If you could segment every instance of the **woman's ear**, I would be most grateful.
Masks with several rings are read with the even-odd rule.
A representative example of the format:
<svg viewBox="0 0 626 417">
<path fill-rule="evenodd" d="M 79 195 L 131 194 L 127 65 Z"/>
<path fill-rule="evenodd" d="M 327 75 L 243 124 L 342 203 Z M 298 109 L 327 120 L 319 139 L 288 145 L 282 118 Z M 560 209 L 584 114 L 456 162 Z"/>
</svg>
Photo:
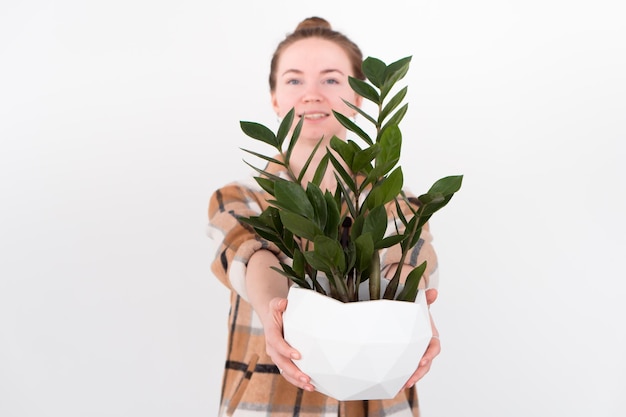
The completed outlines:
<svg viewBox="0 0 626 417">
<path fill-rule="evenodd" d="M 356 106 L 360 108 L 362 104 L 363 98 L 363 97 L 357 94 L 355 102 Z"/>
<path fill-rule="evenodd" d="M 277 115 L 279 117 L 281 117 L 279 110 L 279 108 L 275 93 L 271 93 L 271 104 L 274 111 Z"/>
</svg>

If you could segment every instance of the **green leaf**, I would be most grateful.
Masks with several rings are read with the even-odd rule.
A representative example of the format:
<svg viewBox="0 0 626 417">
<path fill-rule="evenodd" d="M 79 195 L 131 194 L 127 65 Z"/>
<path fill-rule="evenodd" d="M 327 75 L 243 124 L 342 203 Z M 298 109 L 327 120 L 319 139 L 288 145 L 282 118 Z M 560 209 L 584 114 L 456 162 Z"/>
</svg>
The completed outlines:
<svg viewBox="0 0 626 417">
<path fill-rule="evenodd" d="M 375 144 L 361 151 L 357 152 L 355 156 L 351 167 L 352 171 L 357 173 L 363 170 L 366 172 L 370 172 L 372 168 L 371 162 L 376 158 L 380 151 L 380 145 Z"/>
<path fill-rule="evenodd" d="M 437 211 L 447 205 L 455 193 L 461 188 L 463 176 L 462 175 L 445 177 L 435 182 L 428 192 L 418 197 L 419 202 L 422 204 L 421 212 L 422 216 L 429 217 Z"/>
<path fill-rule="evenodd" d="M 372 237 L 371 233 L 365 233 L 358 236 L 354 241 L 356 249 L 356 263 L 358 271 L 363 271 L 367 269 L 370 265 L 372 256 L 374 252 L 374 241 Z"/>
<path fill-rule="evenodd" d="M 422 217 L 429 217 L 442 208 L 446 206 L 451 199 L 452 195 L 444 197 L 443 199 L 440 198 L 433 202 L 426 204 L 422 207 L 421 214 Z"/>
<path fill-rule="evenodd" d="M 323 234 L 320 228 L 312 221 L 304 217 L 294 213 L 286 211 L 280 211 L 280 218 L 285 228 L 292 232 L 295 236 L 299 236 L 312 241 L 318 236 Z"/>
<path fill-rule="evenodd" d="M 400 166 L 393 171 L 382 181 L 374 187 L 365 200 L 364 206 L 371 210 L 376 206 L 383 205 L 393 200 L 401 191 L 403 182 L 403 176 Z"/>
<path fill-rule="evenodd" d="M 419 223 L 423 218 L 420 216 L 415 216 L 409 221 L 407 225 L 405 230 L 405 234 L 408 238 L 402 242 L 402 247 L 403 251 L 407 250 L 411 248 L 416 245 L 418 240 L 421 233 L 421 226 Z M 412 238 L 410 235 L 412 231 L 414 231 Z"/>
<path fill-rule="evenodd" d="M 423 206 L 439 204 L 445 201 L 447 196 L 442 193 L 438 192 L 429 191 L 429 192 L 418 197 L 419 201 L 421 202 Z"/>
<path fill-rule="evenodd" d="M 259 140 L 272 146 L 279 150 L 279 145 L 277 139 L 275 135 L 270 129 L 263 125 L 255 122 L 240 121 L 240 126 L 243 132 L 250 137 L 254 139 Z"/>
<path fill-rule="evenodd" d="M 461 188 L 463 177 L 461 174 L 456 176 L 449 176 L 442 178 L 438 180 L 433 184 L 429 190 L 429 193 L 433 192 L 437 192 L 446 195 L 450 195 L 456 193 Z"/>
<path fill-rule="evenodd" d="M 326 202 L 327 210 L 327 219 L 326 223 L 324 227 L 324 234 L 333 239 L 337 239 L 339 231 L 339 226 L 341 222 L 341 217 L 340 208 L 333 196 L 329 191 L 325 191 L 324 198 Z"/>
<path fill-rule="evenodd" d="M 308 264 L 310 264 L 315 270 L 323 272 L 328 277 L 330 277 L 332 273 L 331 267 L 327 264 L 326 260 L 322 258 L 317 254 L 313 251 L 304 252 L 304 256 Z"/>
<path fill-rule="evenodd" d="M 254 216 L 246 217 L 242 216 L 237 219 L 242 224 L 248 225 L 255 229 L 263 230 L 277 234 L 276 233 L 275 229 L 262 220 L 259 216 Z"/>
<path fill-rule="evenodd" d="M 328 154 L 325 154 L 322 158 L 317 168 L 316 169 L 312 182 L 315 184 L 319 186 L 324 177 L 325 174 L 327 169 L 329 158 Z"/>
<path fill-rule="evenodd" d="M 318 256 L 330 267 L 335 267 L 343 274 L 345 273 L 346 267 L 345 259 L 343 249 L 338 241 L 319 234 L 314 241 L 314 253 Z"/>
<path fill-rule="evenodd" d="M 323 136 L 316 144 L 306 161 L 299 175 L 298 174 L 297 183 L 301 183 L 304 176 L 308 170 L 309 167 L 319 147 L 323 141 Z M 326 163 L 327 165 L 327 160 Z"/>
<path fill-rule="evenodd" d="M 387 103 L 380 113 L 378 120 L 378 124 L 382 126 L 383 123 L 386 117 L 401 104 L 402 101 L 405 97 L 408 91 L 408 87 L 404 87 Z"/>
<path fill-rule="evenodd" d="M 406 226 L 407 224 L 407 220 L 403 212 L 403 210 L 400 204 L 400 201 L 397 197 L 395 200 L 396 212 L 403 225 Z M 416 214 L 413 208 L 409 205 L 409 206 L 413 212 L 413 214 Z"/>
<path fill-rule="evenodd" d="M 281 122 L 276 136 L 278 145 L 282 150 L 282 145 L 293 123 L 295 110 L 293 107 L 285 116 Z"/>
<path fill-rule="evenodd" d="M 414 302 L 416 298 L 418 291 L 420 281 L 423 276 L 427 266 L 427 262 L 425 260 L 424 262 L 412 270 L 407 277 L 403 288 L 401 292 L 397 295 L 396 300 Z"/>
<path fill-rule="evenodd" d="M 386 130 L 388 127 L 395 126 L 399 125 L 402 120 L 406 114 L 408 110 L 408 103 L 404 105 L 394 113 L 386 124 L 382 127 L 381 131 L 381 135 L 383 134 L 384 130 Z"/>
<path fill-rule="evenodd" d="M 353 269 L 356 263 L 356 247 L 354 242 L 350 240 L 347 247 L 341 249 L 345 256 L 345 265 L 344 269 L 346 274 Z"/>
<path fill-rule="evenodd" d="M 346 141 L 334 136 L 331 140 L 329 144 L 330 148 L 336 151 L 336 152 L 343 161 L 345 161 L 347 166 L 351 166 L 354 157 L 356 153 L 360 150 L 355 143 L 350 141 Z M 333 154 L 328 154 L 331 156 Z"/>
<path fill-rule="evenodd" d="M 251 226 L 258 235 L 262 238 L 277 245 L 282 252 L 284 252 L 288 257 L 292 252 L 292 242 L 287 242 L 282 233 L 282 226 L 279 228 L 274 227 L 273 222 L 265 210 L 260 216 L 246 217 L 242 216 L 238 218 L 238 222 Z"/>
<path fill-rule="evenodd" d="M 363 234 L 371 233 L 374 243 L 382 239 L 385 233 L 387 226 L 387 213 L 384 205 L 380 205 L 373 208 L 365 218 L 363 228 Z"/>
<path fill-rule="evenodd" d="M 287 163 L 290 160 L 291 154 L 295 145 L 296 144 L 300 134 L 304 120 L 302 116 L 294 128 L 292 135 L 287 151 L 285 157 Z"/>
<path fill-rule="evenodd" d="M 362 80 L 349 76 L 348 80 L 350 85 L 355 92 L 361 96 L 369 100 L 378 105 L 380 102 L 380 96 L 374 87 Z"/>
<path fill-rule="evenodd" d="M 281 208 L 300 215 L 308 219 L 314 219 L 314 208 L 308 199 L 305 191 L 299 184 L 285 180 L 281 181 L 277 181 L 274 188 L 276 201 L 275 204 Z"/>
<path fill-rule="evenodd" d="M 244 151 L 248 153 L 258 157 L 271 163 L 274 163 L 279 165 L 284 166 L 283 162 L 271 157 L 246 149 L 241 149 Z"/>
<path fill-rule="evenodd" d="M 402 137 L 401 132 L 398 126 L 389 126 L 381 135 L 379 143 L 381 149 L 376 159 L 376 165 L 375 170 L 377 175 L 381 176 L 385 175 L 399 162 L 402 142 Z"/>
<path fill-rule="evenodd" d="M 369 57 L 364 60 L 362 64 L 362 68 L 363 72 L 369 81 L 375 86 L 379 88 L 383 84 L 384 74 L 386 68 L 386 64 L 378 58 Z"/>
<path fill-rule="evenodd" d="M 352 240 L 356 240 L 362 233 L 363 235 L 363 231 L 365 220 L 365 218 L 367 213 L 363 214 L 361 214 L 354 218 L 353 217 L 353 222 L 351 227 L 350 234 Z"/>
<path fill-rule="evenodd" d="M 351 217 L 355 219 L 358 214 L 356 211 L 355 201 L 351 198 L 349 198 L 354 192 L 346 188 L 347 186 L 341 180 L 337 174 L 335 175 L 337 181 L 338 191 L 339 191 L 338 196 L 335 196 L 336 201 L 339 196 L 339 200 L 345 202 Z M 341 196 L 346 196 L 345 198 L 341 199 Z"/>
<path fill-rule="evenodd" d="M 327 204 L 325 199 L 324 194 L 320 188 L 316 185 L 310 182 L 307 187 L 306 192 L 309 201 L 312 205 L 314 210 L 314 215 L 313 219 L 322 230 L 325 226 L 328 218 Z"/>
<path fill-rule="evenodd" d="M 283 269 L 275 267 L 270 268 L 274 270 L 291 280 L 302 288 L 311 289 L 311 287 L 308 282 L 304 279 L 292 273 L 291 268 L 287 265 L 281 262 L 281 266 Z"/>
<path fill-rule="evenodd" d="M 376 242 L 375 248 L 378 249 L 388 248 L 400 243 L 405 239 L 407 239 L 405 235 L 398 234 L 400 235 L 392 235 L 384 238 Z"/>
<path fill-rule="evenodd" d="M 329 153 L 329 158 L 336 172 L 340 178 L 339 183 L 344 185 L 348 188 L 346 189 L 355 192 L 356 190 L 356 185 L 350 174 L 346 170 L 339 160 L 333 155 Z"/>
<path fill-rule="evenodd" d="M 383 85 L 381 87 L 381 99 L 384 99 L 392 89 L 394 85 L 408 73 L 411 57 L 406 57 L 395 62 L 391 64 L 386 68 L 385 72 Z"/>
<path fill-rule="evenodd" d="M 385 71 L 384 78 L 386 83 L 395 83 L 404 77 L 408 72 L 412 56 L 407 56 L 392 63 L 388 65 Z"/>
<path fill-rule="evenodd" d="M 306 275 L 305 272 L 305 259 L 303 253 L 298 249 L 294 250 L 294 254 L 292 262 L 292 267 L 295 275 L 300 277 L 304 277 Z"/>
<path fill-rule="evenodd" d="M 346 100 L 343 100 L 346 105 L 356 111 L 373 125 L 376 126 L 377 124 L 376 120 L 371 116 L 369 115 L 363 110 L 359 107 L 351 103 Z M 372 142 L 370 138 L 369 144 L 373 143 Z"/>
<path fill-rule="evenodd" d="M 333 110 L 333 113 L 337 120 L 347 129 L 353 132 L 367 143 L 372 145 L 373 141 L 365 131 L 364 131 L 354 122 L 350 119 L 340 113 Z"/>
<path fill-rule="evenodd" d="M 259 177 L 255 177 L 254 179 L 259 185 L 264 190 L 273 196 L 274 194 L 274 184 L 276 183 L 272 180 L 267 178 Z"/>
</svg>

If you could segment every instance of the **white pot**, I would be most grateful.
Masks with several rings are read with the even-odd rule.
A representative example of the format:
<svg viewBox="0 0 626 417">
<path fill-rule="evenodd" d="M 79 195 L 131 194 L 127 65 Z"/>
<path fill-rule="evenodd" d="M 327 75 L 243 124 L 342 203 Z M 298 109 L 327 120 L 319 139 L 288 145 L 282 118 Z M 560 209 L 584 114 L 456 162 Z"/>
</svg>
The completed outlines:
<svg viewBox="0 0 626 417">
<path fill-rule="evenodd" d="M 432 336 L 428 306 L 425 299 L 425 291 L 419 291 L 416 303 L 388 300 L 378 300 L 344 303 L 307 289 L 292 286 L 288 295 L 288 306 L 283 316 L 285 340 L 302 354 L 302 359 L 294 362 L 303 372 L 310 376 L 317 390 L 340 401 L 385 399 L 394 398 L 416 369 L 421 358 L 427 347 Z"/>
</svg>

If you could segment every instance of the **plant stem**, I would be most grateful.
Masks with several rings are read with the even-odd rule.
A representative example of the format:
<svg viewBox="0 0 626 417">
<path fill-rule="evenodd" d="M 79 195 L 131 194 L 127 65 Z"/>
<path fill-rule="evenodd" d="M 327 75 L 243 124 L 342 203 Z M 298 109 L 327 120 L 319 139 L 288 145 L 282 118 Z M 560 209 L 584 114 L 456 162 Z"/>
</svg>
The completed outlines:
<svg viewBox="0 0 626 417">
<path fill-rule="evenodd" d="M 395 272 L 393 277 L 390 281 L 385 291 L 383 298 L 387 299 L 391 299 L 395 298 L 396 293 L 405 259 L 411 247 L 407 246 L 403 246 L 401 255 L 400 259 L 397 264 L 398 265 Z M 416 220 L 413 227 L 405 241 L 411 242 L 417 232 L 418 228 L 419 221 Z M 423 209 L 421 205 L 413 217 L 419 218 Z M 409 202 L 405 200 L 406 204 L 410 204 Z"/>
</svg>

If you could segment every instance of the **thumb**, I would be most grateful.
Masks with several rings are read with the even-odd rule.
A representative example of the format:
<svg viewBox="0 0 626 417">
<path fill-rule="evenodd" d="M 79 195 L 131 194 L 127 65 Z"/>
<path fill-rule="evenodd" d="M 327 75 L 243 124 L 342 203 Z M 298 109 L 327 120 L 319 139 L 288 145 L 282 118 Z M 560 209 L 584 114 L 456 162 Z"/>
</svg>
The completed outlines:
<svg viewBox="0 0 626 417">
<path fill-rule="evenodd" d="M 270 308 L 275 312 L 283 313 L 286 310 L 287 306 L 287 299 L 285 298 L 275 297 L 277 298 L 273 298 L 270 302 Z"/>
<path fill-rule="evenodd" d="M 435 302 L 438 296 L 438 290 L 436 289 L 427 289 L 426 292 L 426 300 L 428 305 L 430 305 Z"/>
</svg>

